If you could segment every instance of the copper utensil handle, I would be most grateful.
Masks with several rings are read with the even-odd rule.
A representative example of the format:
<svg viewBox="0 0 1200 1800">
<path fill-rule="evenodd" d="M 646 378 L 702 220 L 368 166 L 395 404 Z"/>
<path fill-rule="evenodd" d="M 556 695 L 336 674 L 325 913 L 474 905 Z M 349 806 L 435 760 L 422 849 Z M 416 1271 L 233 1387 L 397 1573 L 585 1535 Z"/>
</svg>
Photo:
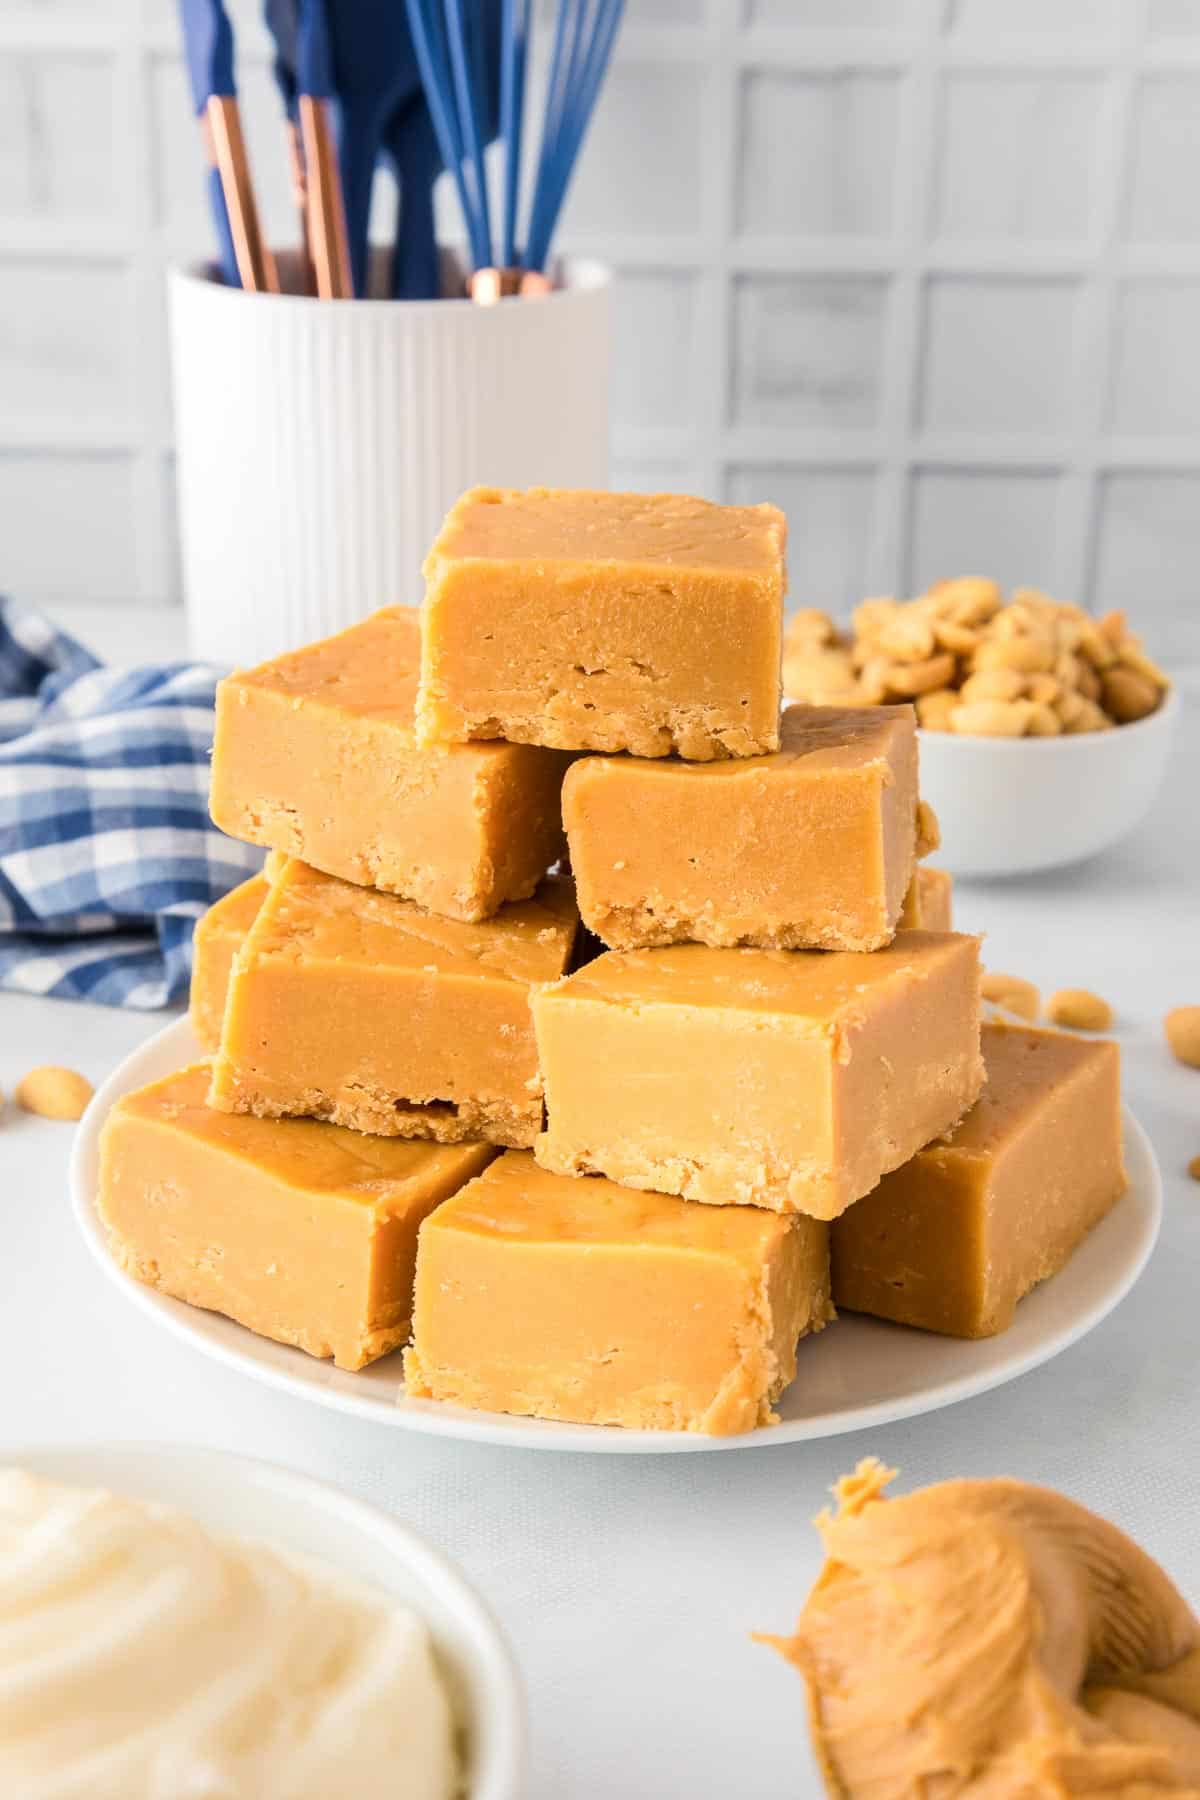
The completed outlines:
<svg viewBox="0 0 1200 1800">
<path fill-rule="evenodd" d="M 309 242 L 309 233 L 307 176 L 298 122 L 289 121 L 286 127 L 286 140 L 290 183 L 300 231 L 299 276 L 302 292 L 310 296 L 316 293 L 315 273 Z"/>
<path fill-rule="evenodd" d="M 540 297 L 552 291 L 552 284 L 542 272 L 508 268 L 484 267 L 475 270 L 466 280 L 467 295 L 479 305 L 491 305 L 504 298 L 515 297 Z"/>
<path fill-rule="evenodd" d="M 343 196 L 337 164 L 328 101 L 303 94 L 299 100 L 300 129 L 307 183 L 308 209 L 308 245 L 315 272 L 318 298 L 349 299 L 354 297 Z"/>
<path fill-rule="evenodd" d="M 280 292 L 275 261 L 262 236 L 236 98 L 214 95 L 209 98 L 203 117 L 211 140 L 214 161 L 219 173 L 229 219 L 237 267 L 243 289 L 249 291 Z"/>
</svg>

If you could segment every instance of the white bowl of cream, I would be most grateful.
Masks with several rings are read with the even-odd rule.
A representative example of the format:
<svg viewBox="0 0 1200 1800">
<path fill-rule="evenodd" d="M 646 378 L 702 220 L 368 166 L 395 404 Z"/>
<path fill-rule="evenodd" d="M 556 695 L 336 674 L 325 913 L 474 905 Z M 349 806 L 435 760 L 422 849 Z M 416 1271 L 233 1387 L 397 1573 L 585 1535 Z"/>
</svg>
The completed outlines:
<svg viewBox="0 0 1200 1800">
<path fill-rule="evenodd" d="M 309 1800 L 345 1793 L 366 1800 L 518 1800 L 524 1771 L 524 1704 L 510 1652 L 484 1604 L 443 1558 L 389 1515 L 306 1476 L 223 1452 L 174 1446 L 112 1445 L 0 1452 L 0 1792 L 34 1800 Z"/>
</svg>

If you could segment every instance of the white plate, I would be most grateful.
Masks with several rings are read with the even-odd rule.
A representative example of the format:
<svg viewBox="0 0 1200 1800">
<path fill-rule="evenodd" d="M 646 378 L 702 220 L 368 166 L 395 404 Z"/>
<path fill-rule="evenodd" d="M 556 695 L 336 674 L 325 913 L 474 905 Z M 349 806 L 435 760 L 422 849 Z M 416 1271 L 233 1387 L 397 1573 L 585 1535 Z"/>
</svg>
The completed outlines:
<svg viewBox="0 0 1200 1800">
<path fill-rule="evenodd" d="M 1128 1292 L 1150 1257 L 1162 1216 L 1161 1180 L 1148 1138 L 1127 1108 L 1123 1116 L 1130 1189 L 1059 1275 L 1022 1301 L 1012 1327 L 1000 1336 L 970 1343 L 850 1315 L 800 1347 L 798 1377 L 780 1401 L 780 1424 L 732 1437 L 566 1424 L 484 1412 L 404 1396 L 398 1351 L 359 1372 L 342 1371 L 293 1348 L 262 1339 L 232 1321 L 169 1298 L 127 1276 L 108 1255 L 105 1232 L 95 1209 L 99 1132 L 108 1111 L 120 1096 L 196 1059 L 201 1054 L 186 1019 L 166 1027 L 123 1062 L 98 1092 L 79 1127 L 71 1171 L 74 1209 L 85 1238 L 105 1271 L 137 1306 L 194 1347 L 260 1381 L 387 1426 L 526 1448 L 616 1453 L 682 1452 L 756 1448 L 866 1429 L 949 1405 L 1009 1381 L 1058 1354 L 1097 1325 Z"/>
<path fill-rule="evenodd" d="M 183 1509 L 215 1533 L 267 1541 L 285 1551 L 319 1557 L 411 1607 L 427 1622 L 465 1739 L 467 1755 L 466 1800 L 520 1800 L 526 1767 L 524 1702 L 512 1657 L 492 1614 L 454 1567 L 425 1541 L 388 1514 L 328 1484 L 274 1465 L 215 1449 L 156 1444 L 101 1443 L 66 1447 L 2 1448 L 0 1460 L 66 1483 L 104 1487 L 145 1501 Z"/>
</svg>

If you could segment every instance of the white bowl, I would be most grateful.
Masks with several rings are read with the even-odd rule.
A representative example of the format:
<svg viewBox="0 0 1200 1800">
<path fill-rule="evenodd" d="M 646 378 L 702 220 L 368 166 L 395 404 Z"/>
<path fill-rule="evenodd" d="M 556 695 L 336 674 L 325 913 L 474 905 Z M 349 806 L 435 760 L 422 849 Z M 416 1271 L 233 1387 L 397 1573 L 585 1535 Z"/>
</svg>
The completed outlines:
<svg viewBox="0 0 1200 1800">
<path fill-rule="evenodd" d="M 0 1449 L 0 1462 L 33 1470 L 49 1478 L 78 1485 L 105 1487 L 140 1499 L 186 1510 L 213 1532 L 269 1541 L 283 1550 L 325 1558 L 343 1570 L 411 1606 L 427 1622 L 467 1747 L 466 1800 L 518 1800 L 525 1778 L 525 1706 L 511 1652 L 489 1610 L 454 1567 L 422 1539 L 386 1513 L 318 1480 L 271 1464 L 214 1449 L 150 1444 L 108 1444 Z"/>
<path fill-rule="evenodd" d="M 1056 737 L 1003 738 L 920 731 L 920 781 L 922 793 L 938 815 L 943 838 L 937 862 L 957 875 L 986 877 L 1023 874 L 1078 862 L 1109 847 L 1136 827 L 1149 811 L 1165 773 L 1180 706 L 1178 690 L 1170 689 L 1159 711 L 1140 721 L 1108 731 Z"/>
</svg>

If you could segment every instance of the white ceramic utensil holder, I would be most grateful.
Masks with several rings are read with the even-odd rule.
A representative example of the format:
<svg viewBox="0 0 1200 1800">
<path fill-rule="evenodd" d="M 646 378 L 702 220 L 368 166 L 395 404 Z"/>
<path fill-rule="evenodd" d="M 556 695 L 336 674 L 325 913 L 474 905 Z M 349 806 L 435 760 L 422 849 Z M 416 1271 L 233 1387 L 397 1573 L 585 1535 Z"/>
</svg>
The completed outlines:
<svg viewBox="0 0 1200 1800">
<path fill-rule="evenodd" d="M 245 666 L 340 629 L 386 603 L 418 603 L 423 591 L 421 563 L 450 504 L 471 484 L 606 487 L 609 479 L 610 276 L 598 263 L 566 263 L 561 286 L 544 298 L 509 299 L 487 307 L 465 300 L 336 302 L 291 295 L 249 294 L 222 286 L 207 269 L 175 270 L 169 280 L 179 519 L 189 636 L 193 653 L 207 661 Z"/>
</svg>

